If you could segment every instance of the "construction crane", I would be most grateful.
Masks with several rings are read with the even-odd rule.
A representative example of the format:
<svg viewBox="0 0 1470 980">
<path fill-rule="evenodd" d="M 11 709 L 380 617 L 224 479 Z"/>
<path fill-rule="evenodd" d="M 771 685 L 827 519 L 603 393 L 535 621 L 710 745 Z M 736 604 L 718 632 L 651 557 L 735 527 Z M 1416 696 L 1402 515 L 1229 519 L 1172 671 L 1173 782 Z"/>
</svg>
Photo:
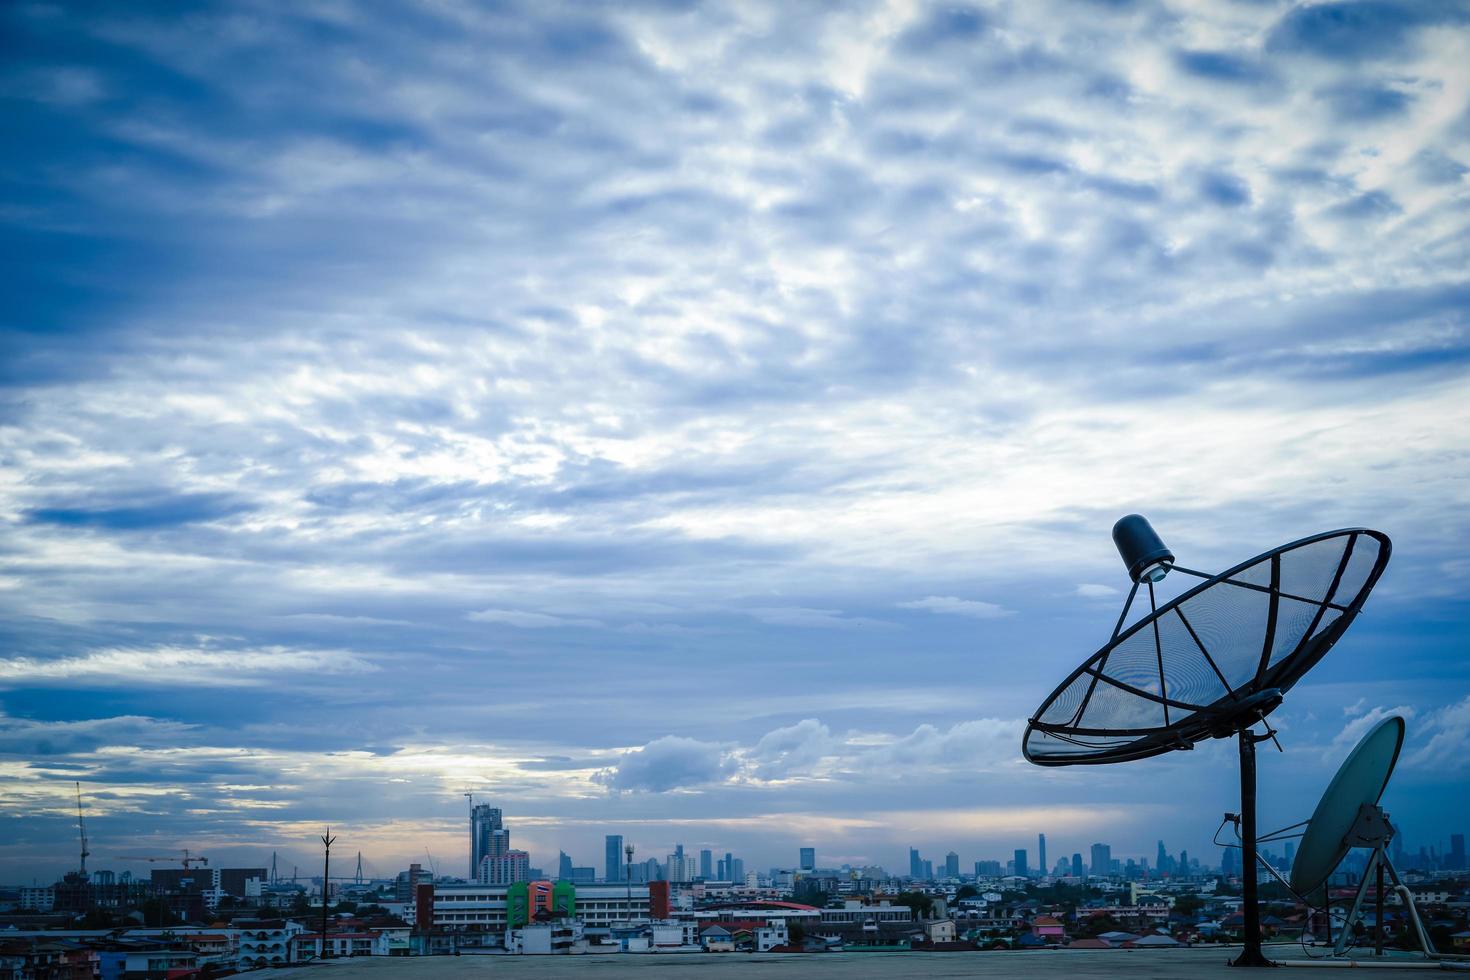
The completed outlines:
<svg viewBox="0 0 1470 980">
<path fill-rule="evenodd" d="M 75 782 L 78 823 L 80 842 L 80 878 L 85 881 L 88 876 L 86 868 L 86 861 L 90 853 L 85 829 L 82 804 L 80 793 L 80 783 Z"/>
<path fill-rule="evenodd" d="M 115 858 L 119 860 L 157 862 L 179 862 L 187 872 L 195 864 L 208 866 L 208 858 L 203 856 L 191 856 L 190 850 L 182 849 L 183 859 L 174 856 L 166 857 L 127 855 L 121 855 Z"/>
</svg>

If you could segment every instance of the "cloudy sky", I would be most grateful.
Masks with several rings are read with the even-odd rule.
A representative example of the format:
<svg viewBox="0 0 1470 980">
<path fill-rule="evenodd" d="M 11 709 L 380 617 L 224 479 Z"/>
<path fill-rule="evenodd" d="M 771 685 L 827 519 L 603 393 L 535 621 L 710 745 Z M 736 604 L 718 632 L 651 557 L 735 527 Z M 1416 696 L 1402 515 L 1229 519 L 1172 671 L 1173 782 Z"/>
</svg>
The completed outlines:
<svg viewBox="0 0 1470 980">
<path fill-rule="evenodd" d="M 0 72 L 5 300 L 0 337 L 0 880 L 46 879 L 75 864 L 74 781 L 82 782 L 96 868 L 188 846 L 224 863 L 311 863 L 323 824 L 381 874 L 423 857 L 464 873 L 466 790 L 500 806 L 535 864 L 554 868 L 558 847 L 601 869 L 601 835 L 622 832 L 647 856 L 711 846 L 765 868 L 815 844 L 821 861 L 906 865 L 907 849 L 997 859 L 1047 833 L 1052 858 L 1107 840 L 1117 853 L 1152 855 L 1157 838 L 1200 855 L 1237 791 L 1231 743 L 1126 766 L 1042 771 L 1019 759 L 1023 722 L 1066 673 L 1107 638 L 1127 582 L 1108 535 L 1118 515 L 1145 512 L 1186 565 L 1217 569 L 1308 532 L 1363 524 L 1392 534 L 1396 554 L 1365 615 L 1277 713 L 1285 753 L 1262 756 L 1263 824 L 1301 820 L 1356 735 L 1389 710 L 1409 716 L 1409 746 L 1386 804 L 1415 849 L 1470 829 L 1470 605 L 1470 10 L 1464 3 L 1014 0 L 969 6 L 915 2 L 487 4 L 430 4 L 4 5 Z"/>
</svg>

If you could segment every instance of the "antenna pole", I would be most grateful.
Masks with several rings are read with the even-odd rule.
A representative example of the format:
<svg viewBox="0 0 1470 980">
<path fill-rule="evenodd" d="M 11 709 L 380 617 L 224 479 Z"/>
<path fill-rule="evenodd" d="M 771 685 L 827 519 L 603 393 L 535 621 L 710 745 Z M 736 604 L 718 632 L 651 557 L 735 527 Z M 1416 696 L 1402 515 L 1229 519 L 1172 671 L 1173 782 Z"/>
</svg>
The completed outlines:
<svg viewBox="0 0 1470 980">
<path fill-rule="evenodd" d="M 1244 919 L 1244 947 L 1241 954 L 1229 965 L 1239 967 L 1269 967 L 1275 965 L 1263 955 L 1258 889 L 1256 810 L 1257 795 L 1256 791 L 1255 738 L 1254 734 L 1248 726 L 1239 732 L 1241 792 L 1242 884 L 1242 908 Z"/>
<path fill-rule="evenodd" d="M 321 925 L 321 959 L 325 960 L 329 957 L 328 948 L 328 925 L 330 882 L 329 872 L 330 868 L 330 849 L 336 838 L 330 834 L 329 826 L 327 832 L 320 837 L 324 846 L 324 866 L 322 896 L 323 903 Z"/>
</svg>

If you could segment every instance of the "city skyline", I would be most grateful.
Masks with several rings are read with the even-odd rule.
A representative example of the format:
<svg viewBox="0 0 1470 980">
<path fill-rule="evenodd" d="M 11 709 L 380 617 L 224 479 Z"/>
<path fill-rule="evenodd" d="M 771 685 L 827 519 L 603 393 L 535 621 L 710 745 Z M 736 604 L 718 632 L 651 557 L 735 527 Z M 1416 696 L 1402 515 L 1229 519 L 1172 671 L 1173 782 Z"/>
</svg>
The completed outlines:
<svg viewBox="0 0 1470 980">
<path fill-rule="evenodd" d="M 425 858 L 467 872 L 466 792 L 514 816 L 515 846 L 549 869 L 560 850 L 601 869 L 605 834 L 622 834 L 646 861 L 681 843 L 765 869 L 808 843 L 825 859 L 906 868 L 905 853 L 1003 861 L 1046 834 L 1049 861 L 1101 843 L 1147 857 L 1161 838 L 1204 859 L 1220 814 L 1239 807 L 1235 746 L 1218 741 L 1135 764 L 1043 771 L 1020 758 L 1028 715 L 1112 630 L 1129 583 L 1108 534 L 1117 517 L 1144 513 L 1186 566 L 1215 570 L 1313 532 L 1361 524 L 1392 536 L 1393 558 L 1359 621 L 1271 717 L 1282 747 L 1260 747 L 1261 825 L 1303 820 L 1355 739 L 1388 713 L 1407 718 L 1405 749 L 1383 805 L 1411 842 L 1445 844 L 1470 806 L 1470 483 L 1470 211 L 1470 9 L 1460 3 L 912 3 L 860 0 L 836 7 L 771 3 L 466 5 L 87 7 L 6 4 L 4 229 L 11 300 L 0 326 L 0 880 L 54 877 L 76 855 L 78 782 L 94 858 L 189 850 L 247 867 L 275 849 L 309 867 L 324 827 L 391 870 Z"/>
</svg>

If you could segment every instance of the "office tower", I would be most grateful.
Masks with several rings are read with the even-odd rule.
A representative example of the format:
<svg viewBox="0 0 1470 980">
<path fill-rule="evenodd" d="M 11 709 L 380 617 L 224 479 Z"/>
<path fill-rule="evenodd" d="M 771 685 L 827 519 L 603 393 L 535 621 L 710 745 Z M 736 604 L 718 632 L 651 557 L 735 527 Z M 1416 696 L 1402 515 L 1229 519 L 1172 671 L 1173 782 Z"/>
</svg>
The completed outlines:
<svg viewBox="0 0 1470 980">
<path fill-rule="evenodd" d="M 731 880 L 739 884 L 743 884 L 745 878 L 744 859 L 732 858 L 730 861 Z"/>
<path fill-rule="evenodd" d="M 1187 876 L 1189 873 L 1189 858 L 1186 850 L 1181 849 L 1177 865 L 1177 870 L 1179 874 Z"/>
<path fill-rule="evenodd" d="M 482 884 L 503 885 L 530 880 L 529 853 L 521 850 L 509 850 L 499 855 L 487 855 L 483 861 L 478 879 Z"/>
<path fill-rule="evenodd" d="M 1222 874 L 1227 877 L 1233 876 L 1239 874 L 1239 855 L 1237 849 L 1233 847 L 1226 847 L 1223 852 L 1221 866 Z"/>
<path fill-rule="evenodd" d="M 1112 873 L 1112 862 L 1110 845 L 1096 843 L 1091 846 L 1091 858 L 1090 873 L 1099 876 L 1106 876 Z"/>
<path fill-rule="evenodd" d="M 951 851 L 946 856 L 944 873 L 946 878 L 957 878 L 959 875 L 959 858 L 956 852 Z"/>
<path fill-rule="evenodd" d="M 801 847 L 799 853 L 800 857 L 799 866 L 800 870 L 809 872 L 815 869 L 815 848 L 811 847 Z"/>
<path fill-rule="evenodd" d="M 1159 840 L 1157 844 L 1156 870 L 1161 874 L 1165 874 L 1169 872 L 1169 857 L 1163 841 Z"/>
<path fill-rule="evenodd" d="M 1021 877 L 1029 877 L 1027 855 L 1027 851 L 1024 849 L 1016 849 L 1014 853 L 1014 874 Z"/>
<path fill-rule="evenodd" d="M 699 863 L 700 870 L 699 872 L 701 879 L 710 880 L 714 878 L 713 855 L 711 850 L 704 849 L 700 851 Z"/>
<path fill-rule="evenodd" d="M 1045 875 L 1048 871 L 1046 851 L 1046 841 L 1045 834 L 1043 833 L 1038 835 L 1038 874 Z"/>
<path fill-rule="evenodd" d="M 1465 835 L 1461 834 L 1450 834 L 1450 847 L 1449 858 L 1451 870 L 1465 870 L 1466 864 Z"/>
<path fill-rule="evenodd" d="M 921 862 L 921 878 L 926 881 L 931 881 L 934 879 L 933 864 L 932 860 L 926 859 Z"/>
<path fill-rule="evenodd" d="M 910 869 L 909 873 L 910 877 L 917 879 L 922 877 L 922 862 L 918 850 L 911 847 L 909 853 Z"/>
<path fill-rule="evenodd" d="M 611 883 L 624 880 L 623 835 L 605 835 L 605 881 Z"/>
<path fill-rule="evenodd" d="M 572 880 L 573 876 L 573 860 L 563 851 L 559 852 L 558 873 L 558 879 L 565 881 Z"/>
<path fill-rule="evenodd" d="M 478 879 L 481 865 L 485 857 L 492 853 L 492 838 L 495 833 L 504 829 L 502 809 L 484 804 L 474 805 L 471 812 L 471 828 L 470 879 Z M 507 831 L 505 838 L 506 849 L 508 849 L 509 839 Z"/>
<path fill-rule="evenodd" d="M 1074 853 L 1071 860 L 1071 870 L 1072 876 L 1079 878 L 1084 877 L 1084 864 L 1080 853 Z"/>
</svg>

